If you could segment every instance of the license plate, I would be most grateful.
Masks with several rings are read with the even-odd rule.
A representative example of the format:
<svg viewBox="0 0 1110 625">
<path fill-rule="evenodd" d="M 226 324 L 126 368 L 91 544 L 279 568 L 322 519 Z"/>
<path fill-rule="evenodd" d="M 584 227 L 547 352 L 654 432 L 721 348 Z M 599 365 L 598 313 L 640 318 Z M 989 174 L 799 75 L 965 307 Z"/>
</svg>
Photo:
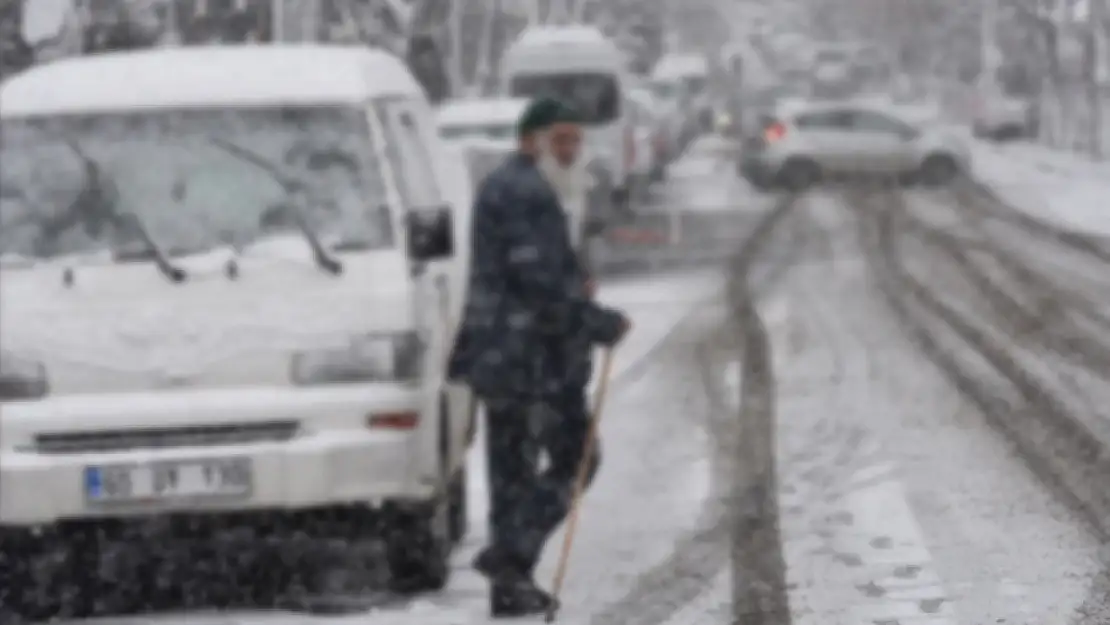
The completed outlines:
<svg viewBox="0 0 1110 625">
<path fill-rule="evenodd" d="M 92 503 L 113 502 L 154 501 L 193 498 L 232 497 L 236 498 L 249 496 L 253 483 L 252 466 L 248 458 L 231 458 L 188 461 L 171 461 L 151 463 L 86 467 L 84 473 L 84 487 L 87 500 Z"/>
</svg>

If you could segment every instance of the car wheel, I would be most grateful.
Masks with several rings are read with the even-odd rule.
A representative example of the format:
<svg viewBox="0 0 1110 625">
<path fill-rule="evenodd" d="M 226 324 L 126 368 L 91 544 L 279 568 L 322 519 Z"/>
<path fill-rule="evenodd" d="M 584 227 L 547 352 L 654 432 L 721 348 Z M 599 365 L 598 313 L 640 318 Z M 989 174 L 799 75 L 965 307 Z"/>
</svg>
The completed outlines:
<svg viewBox="0 0 1110 625">
<path fill-rule="evenodd" d="M 936 187 L 944 185 L 952 181 L 959 173 L 959 167 L 955 159 L 950 156 L 942 154 L 935 154 L 927 157 L 923 162 L 917 177 L 924 185 Z"/>
<path fill-rule="evenodd" d="M 390 574 L 390 586 L 393 591 L 405 594 L 440 590 L 446 586 L 450 573 L 449 560 L 453 545 L 451 534 L 451 509 L 449 492 L 442 492 L 432 501 L 412 506 L 400 507 L 387 512 L 383 524 L 386 547 L 386 558 Z"/>
<path fill-rule="evenodd" d="M 751 187 L 757 191 L 764 192 L 770 191 L 773 187 L 773 183 L 767 176 L 763 175 L 745 174 L 741 171 L 741 176 Z"/>
<path fill-rule="evenodd" d="M 780 171 L 779 176 L 784 187 L 795 192 L 804 191 L 816 185 L 821 179 L 820 169 L 816 163 L 807 159 L 791 159 L 786 162 Z"/>
<path fill-rule="evenodd" d="M 383 527 L 391 589 L 400 593 L 413 593 L 439 590 L 446 586 L 450 572 L 449 559 L 454 546 L 452 523 L 452 495 L 460 479 L 465 493 L 465 472 L 461 477 L 457 474 L 452 476 L 430 501 L 387 506 L 384 512 Z M 448 405 L 446 397 L 442 395 L 440 404 L 439 455 L 444 472 L 450 470 L 451 443 L 448 422 Z"/>
<path fill-rule="evenodd" d="M 456 473 L 448 489 L 449 507 L 449 532 L 452 543 L 457 544 L 464 539 L 468 530 L 468 519 L 467 472 L 465 464 Z"/>
<path fill-rule="evenodd" d="M 24 619 L 32 622 L 53 620 L 58 616 L 56 607 L 41 599 L 45 596 L 49 596 L 54 588 L 41 589 L 33 571 L 36 559 L 42 557 L 42 551 L 39 544 L 24 532 L 11 532 L 0 529 L 0 615 L 5 617 L 4 622 L 23 622 Z"/>
</svg>

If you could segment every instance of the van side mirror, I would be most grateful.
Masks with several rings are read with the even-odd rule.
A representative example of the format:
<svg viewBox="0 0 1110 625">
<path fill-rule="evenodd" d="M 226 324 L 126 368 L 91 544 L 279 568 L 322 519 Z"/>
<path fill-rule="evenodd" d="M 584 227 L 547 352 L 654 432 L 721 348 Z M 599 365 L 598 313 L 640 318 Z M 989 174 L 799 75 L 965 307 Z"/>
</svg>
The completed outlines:
<svg viewBox="0 0 1110 625">
<path fill-rule="evenodd" d="M 429 261 L 447 259 L 455 255 L 453 219 L 451 207 L 446 205 L 428 209 L 414 209 L 407 214 L 407 225 L 408 252 L 411 259 L 418 261 Z"/>
</svg>

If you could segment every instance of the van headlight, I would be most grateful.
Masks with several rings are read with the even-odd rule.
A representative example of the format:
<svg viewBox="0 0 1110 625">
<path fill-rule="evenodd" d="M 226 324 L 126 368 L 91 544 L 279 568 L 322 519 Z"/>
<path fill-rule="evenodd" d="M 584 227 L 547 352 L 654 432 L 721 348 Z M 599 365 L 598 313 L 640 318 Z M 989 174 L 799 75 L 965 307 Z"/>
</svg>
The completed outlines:
<svg viewBox="0 0 1110 625">
<path fill-rule="evenodd" d="M 11 401 L 37 399 L 44 397 L 49 393 L 49 383 L 46 368 L 42 363 L 17 357 L 10 354 L 0 353 L 0 401 Z"/>
<path fill-rule="evenodd" d="M 347 346 L 299 352 L 294 355 L 290 364 L 290 378 L 294 384 L 304 385 L 344 384 L 349 383 L 411 381 L 419 378 L 425 349 L 423 340 L 414 332 L 397 334 L 373 334 L 354 337 Z"/>
</svg>

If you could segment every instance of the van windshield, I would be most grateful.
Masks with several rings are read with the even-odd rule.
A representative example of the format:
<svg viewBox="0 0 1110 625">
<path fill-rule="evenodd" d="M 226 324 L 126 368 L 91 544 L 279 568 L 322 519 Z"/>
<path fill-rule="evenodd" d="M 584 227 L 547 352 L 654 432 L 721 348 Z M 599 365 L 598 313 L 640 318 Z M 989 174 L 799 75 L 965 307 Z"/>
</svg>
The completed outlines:
<svg viewBox="0 0 1110 625">
<path fill-rule="evenodd" d="M 700 96 L 705 94 L 707 86 L 707 79 L 705 76 L 697 75 L 690 75 L 683 78 L 683 83 L 688 93 L 694 96 Z"/>
<path fill-rule="evenodd" d="M 847 63 L 851 60 L 848 52 L 843 49 L 822 49 L 816 53 L 814 59 L 814 63 L 822 64 L 827 63 Z"/>
<path fill-rule="evenodd" d="M 349 106 L 178 109 L 163 109 L 138 112 L 16 118 L 0 121 L 0 257 L 38 259 L 62 256 L 124 252 L 140 242 L 120 239 L 121 234 L 113 231 L 114 216 L 127 212 L 136 215 L 170 256 L 181 256 L 232 244 L 243 245 L 273 234 L 297 233 L 297 220 L 291 218 L 290 202 L 319 237 L 365 248 L 389 247 L 393 244 L 384 179 L 374 153 L 365 112 Z M 303 197 L 290 198 L 288 187 L 237 151 L 256 156 L 303 190 Z M 112 202 L 98 201 L 106 184 L 111 190 Z"/>
<path fill-rule="evenodd" d="M 542 74 L 522 74 L 513 77 L 510 87 L 512 96 L 521 98 L 552 97 L 574 107 L 583 118 L 584 125 L 598 125 L 610 123 L 619 117 L 621 97 L 615 76 L 601 73 L 546 73 Z"/>
<path fill-rule="evenodd" d="M 677 98 L 679 90 L 678 85 L 670 81 L 658 80 L 660 81 L 653 81 L 650 85 L 651 91 L 655 97 L 662 101 L 670 101 Z"/>
</svg>

